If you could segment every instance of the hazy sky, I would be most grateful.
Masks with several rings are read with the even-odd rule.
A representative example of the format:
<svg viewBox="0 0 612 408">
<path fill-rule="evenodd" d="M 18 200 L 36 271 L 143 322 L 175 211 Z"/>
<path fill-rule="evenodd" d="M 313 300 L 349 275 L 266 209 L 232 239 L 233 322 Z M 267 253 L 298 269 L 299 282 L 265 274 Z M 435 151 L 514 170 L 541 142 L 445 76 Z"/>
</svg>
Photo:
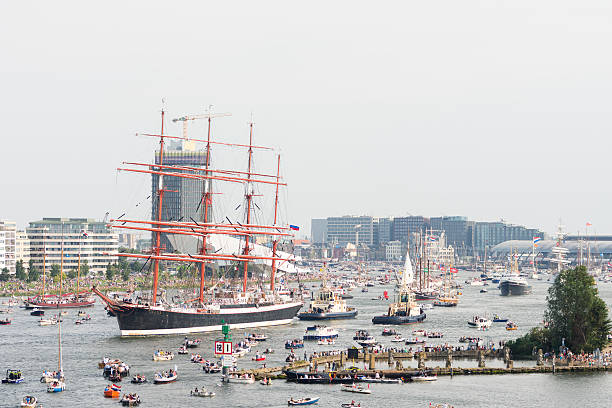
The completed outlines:
<svg viewBox="0 0 612 408">
<path fill-rule="evenodd" d="M 151 189 L 148 177 L 116 175 L 115 169 L 122 161 L 151 161 L 155 141 L 134 137 L 137 131 L 158 131 L 160 100 L 165 96 L 169 118 L 201 111 L 210 104 L 233 117 L 218 119 L 214 134 L 227 140 L 247 142 L 249 116 L 254 112 L 257 142 L 282 149 L 283 171 L 289 183 L 286 221 L 309 229 L 311 218 L 350 214 L 382 216 L 421 215 L 465 215 L 474 220 L 507 220 L 553 232 L 560 217 L 573 233 L 590 221 L 597 232 L 612 233 L 610 175 L 612 92 L 612 4 L 608 1 L 513 1 L 291 2 L 178 2 L 99 2 L 23 1 L 3 2 L 0 8 L 0 74 L 2 134 L 0 161 L 0 218 L 17 221 L 21 225 L 44 216 L 74 216 L 102 218 L 107 210 L 120 211 L 125 201 Z M 180 127 L 169 122 L 168 131 L 180 135 Z M 202 124 L 193 127 L 194 136 L 202 136 Z M 136 182 L 140 190 L 126 189 L 125 185 Z"/>
</svg>

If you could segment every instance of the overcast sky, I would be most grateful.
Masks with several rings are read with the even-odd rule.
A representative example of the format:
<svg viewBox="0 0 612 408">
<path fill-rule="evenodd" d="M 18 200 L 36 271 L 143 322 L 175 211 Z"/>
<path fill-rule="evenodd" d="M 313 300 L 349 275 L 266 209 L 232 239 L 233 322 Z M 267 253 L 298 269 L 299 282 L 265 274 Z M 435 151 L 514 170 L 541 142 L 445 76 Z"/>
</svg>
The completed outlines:
<svg viewBox="0 0 612 408">
<path fill-rule="evenodd" d="M 0 159 L 0 219 L 16 220 L 20 226 L 45 216 L 102 218 L 107 210 L 120 211 L 130 193 L 122 184 L 139 183 L 138 195 L 150 189 L 150 180 L 137 176 L 117 176 L 115 169 L 122 161 L 151 161 L 155 141 L 134 137 L 137 131 L 158 131 L 161 97 L 165 97 L 169 118 L 202 111 L 212 103 L 218 112 L 231 112 L 233 116 L 216 121 L 215 135 L 226 140 L 247 142 L 249 117 L 254 113 L 256 142 L 282 149 L 283 172 L 289 183 L 286 221 L 309 230 L 311 218 L 353 214 L 380 216 L 425 215 L 464 215 L 476 220 L 490 221 L 502 219 L 552 232 L 561 217 L 569 232 L 577 232 L 589 220 L 597 233 L 612 233 L 610 175 L 612 90 L 612 4 L 608 1 L 513 1 L 291 2 L 197 2 L 107 1 L 94 8 L 90 2 L 24 1 L 3 2 L 0 11 L 0 110 L 2 139 Z M 180 127 L 169 122 L 169 133 L 180 134 Z M 205 128 L 196 124 L 193 136 L 201 136 Z"/>
</svg>

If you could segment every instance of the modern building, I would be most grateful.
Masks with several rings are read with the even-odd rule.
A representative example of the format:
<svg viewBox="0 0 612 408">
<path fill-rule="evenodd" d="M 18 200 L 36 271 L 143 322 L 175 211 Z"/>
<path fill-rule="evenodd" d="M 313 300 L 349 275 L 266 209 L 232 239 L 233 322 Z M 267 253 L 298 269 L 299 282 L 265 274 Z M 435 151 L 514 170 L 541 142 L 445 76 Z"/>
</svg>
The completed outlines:
<svg viewBox="0 0 612 408">
<path fill-rule="evenodd" d="M 311 219 L 311 238 L 313 243 L 318 244 L 326 243 L 327 233 L 327 219 Z"/>
<path fill-rule="evenodd" d="M 374 226 L 373 217 L 367 216 L 344 216 L 340 217 L 327 217 L 327 235 L 326 242 L 332 244 L 346 244 L 348 243 L 357 244 L 374 245 Z"/>
<path fill-rule="evenodd" d="M 498 222 L 476 222 L 474 226 L 473 240 L 474 244 L 474 250 L 478 255 L 483 255 L 486 248 L 490 248 L 496 245 L 507 241 L 516 240 L 532 241 L 534 237 L 544 238 L 544 232 L 536 229 L 527 228 L 523 226 L 508 224 L 502 221 Z"/>
<path fill-rule="evenodd" d="M 134 234 L 128 233 L 119 233 L 118 236 L 118 242 L 120 247 L 122 247 L 130 249 L 136 249 L 136 243 L 138 236 Z"/>
<path fill-rule="evenodd" d="M 375 228 L 375 235 L 374 240 L 375 244 L 384 244 L 392 240 L 392 234 L 393 218 L 374 218 Z"/>
<path fill-rule="evenodd" d="M 16 262 L 21 261 L 26 268 L 29 263 L 30 259 L 30 241 L 25 231 L 17 231 L 16 235 L 15 258 Z"/>
<path fill-rule="evenodd" d="M 163 176 L 163 189 L 166 190 L 163 197 L 161 219 L 165 221 L 180 220 L 190 221 L 191 220 L 202 221 L 204 217 L 204 207 L 201 203 L 204 191 L 204 181 L 179 177 Z M 169 149 L 164 151 L 163 164 L 170 166 L 183 166 L 204 168 L 207 154 L 203 151 L 187 150 L 180 144 L 169 144 Z M 152 219 L 157 221 L 159 202 L 158 196 L 159 184 L 159 175 L 152 174 Z M 166 235 L 162 233 L 161 240 L 162 251 L 174 253 L 174 249 Z M 160 151 L 155 152 L 155 163 L 160 164 Z M 165 172 L 171 173 L 180 171 L 165 168 Z M 153 234 L 153 243 L 155 243 L 154 232 Z"/>
<path fill-rule="evenodd" d="M 52 265 L 62 263 L 62 252 L 63 254 L 63 270 L 76 269 L 80 263 L 87 262 L 90 273 L 101 273 L 105 271 L 108 264 L 117 262 L 118 258 L 116 254 L 118 250 L 118 234 L 110 230 L 106 223 L 92 219 L 80 218 L 43 218 L 42 220 L 30 222 L 26 231 L 30 244 L 30 256 L 33 261 L 34 266 L 42 270 L 44 261 L 46 271 L 49 272 Z"/>
<path fill-rule="evenodd" d="M 420 232 L 425 230 L 426 227 L 428 227 L 428 219 L 422 216 L 410 216 L 406 217 L 397 217 L 393 218 L 392 227 L 392 234 L 391 239 L 395 241 L 400 241 L 404 243 L 409 242 L 409 238 L 411 234 Z"/>
<path fill-rule="evenodd" d="M 402 250 L 402 242 L 398 241 L 391 241 L 386 243 L 385 247 L 386 261 L 391 262 L 397 262 L 401 261 L 403 257 Z"/>
<path fill-rule="evenodd" d="M 434 217 L 430 218 L 430 227 L 435 230 L 440 230 L 445 231 L 447 244 L 457 248 L 469 248 L 471 251 L 472 243 L 472 238 L 470 234 L 470 227 L 473 222 L 468 221 L 467 217 L 461 216 L 443 216 L 441 217 Z"/>
<path fill-rule="evenodd" d="M 9 274 L 15 275 L 16 257 L 16 223 L 8 221 L 0 221 L 0 271 L 8 269 Z"/>
</svg>

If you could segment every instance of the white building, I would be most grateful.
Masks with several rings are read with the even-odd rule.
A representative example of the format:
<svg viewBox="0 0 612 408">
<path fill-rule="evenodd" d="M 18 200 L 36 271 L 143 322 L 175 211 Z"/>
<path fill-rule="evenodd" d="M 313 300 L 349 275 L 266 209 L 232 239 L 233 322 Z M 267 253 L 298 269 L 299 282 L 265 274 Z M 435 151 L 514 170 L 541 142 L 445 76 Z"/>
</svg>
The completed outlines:
<svg viewBox="0 0 612 408">
<path fill-rule="evenodd" d="M 16 233 L 16 223 L 8 221 L 0 221 L 0 271 L 7 267 L 9 274 L 15 274 L 15 270 L 16 260 L 15 255 Z"/>
<path fill-rule="evenodd" d="M 403 257 L 402 250 L 402 245 L 401 241 L 391 241 L 386 243 L 385 247 L 386 261 L 390 262 L 394 262 L 401 261 Z"/>
<path fill-rule="evenodd" d="M 17 262 L 21 260 L 26 269 L 30 260 L 30 241 L 25 231 L 17 231 L 16 234 L 15 258 Z"/>
<path fill-rule="evenodd" d="M 79 263 L 87 262 L 91 273 L 104 273 L 108 264 L 117 262 L 118 257 L 114 254 L 118 253 L 118 235 L 110 230 L 105 223 L 86 218 L 44 218 L 39 221 L 30 222 L 30 227 L 26 230 L 30 245 L 30 257 L 34 262 L 34 266 L 42 270 L 44 257 L 45 269 L 49 272 L 52 265 L 61 263 L 63 251 L 63 270 L 77 269 Z"/>
</svg>

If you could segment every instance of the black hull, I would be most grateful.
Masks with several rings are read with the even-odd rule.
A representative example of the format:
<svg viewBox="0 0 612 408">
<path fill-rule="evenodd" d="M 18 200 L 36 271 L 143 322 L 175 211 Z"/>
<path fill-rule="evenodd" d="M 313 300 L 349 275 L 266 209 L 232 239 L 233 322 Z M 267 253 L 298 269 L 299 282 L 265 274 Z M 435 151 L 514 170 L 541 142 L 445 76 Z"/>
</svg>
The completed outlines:
<svg viewBox="0 0 612 408">
<path fill-rule="evenodd" d="M 221 330 L 223 324 L 227 323 L 233 328 L 258 327 L 285 324 L 289 324 L 303 305 L 297 302 L 287 304 L 256 307 L 240 307 L 222 308 L 220 313 L 205 313 L 151 309 L 145 306 L 125 305 L 110 307 L 116 316 L 122 336 L 156 335 L 203 332 Z"/>
<path fill-rule="evenodd" d="M 501 296 L 515 296 L 526 295 L 531 294 L 533 288 L 529 285 L 514 284 L 506 281 L 502 281 L 499 286 L 501 292 Z"/>
<path fill-rule="evenodd" d="M 357 310 L 347 312 L 325 313 L 310 313 L 306 312 L 302 313 L 299 313 L 297 317 L 301 320 L 311 321 L 320 320 L 342 319 L 346 319 L 355 318 L 358 314 Z"/>
<path fill-rule="evenodd" d="M 424 321 L 426 317 L 425 313 L 415 316 L 402 316 L 394 315 L 390 316 L 386 315 L 381 316 L 377 316 L 372 319 L 372 324 L 395 325 L 400 325 L 418 323 Z"/>
</svg>

